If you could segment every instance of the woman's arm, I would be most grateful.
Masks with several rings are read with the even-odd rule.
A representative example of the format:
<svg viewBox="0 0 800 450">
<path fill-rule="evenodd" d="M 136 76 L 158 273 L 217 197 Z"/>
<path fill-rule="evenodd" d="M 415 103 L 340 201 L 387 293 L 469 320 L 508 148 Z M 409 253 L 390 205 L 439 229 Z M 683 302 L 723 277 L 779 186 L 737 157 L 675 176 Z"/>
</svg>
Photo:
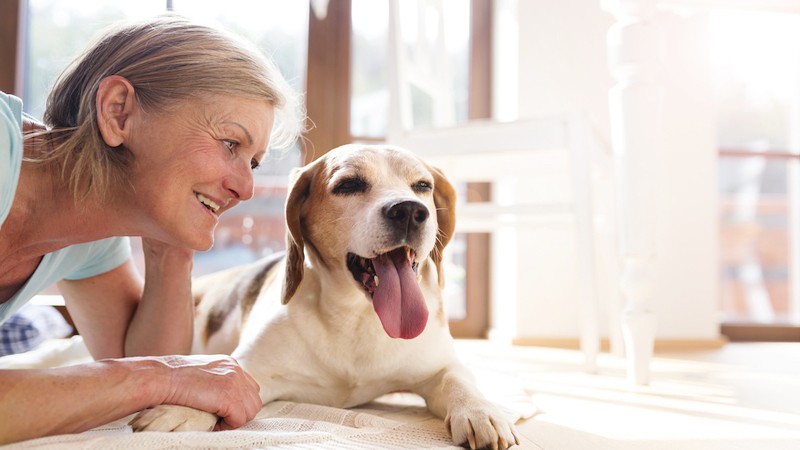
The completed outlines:
<svg viewBox="0 0 800 450">
<path fill-rule="evenodd" d="M 143 294 L 128 328 L 125 344 L 125 356 L 180 354 L 187 354 L 191 351 L 194 329 L 194 303 L 191 292 L 192 250 L 174 247 L 154 240 L 142 238 L 145 261 L 145 280 Z"/>
<path fill-rule="evenodd" d="M 174 404 L 192 407 L 216 414 L 224 420 L 221 428 L 236 428 L 251 420 L 261 408 L 258 385 L 232 358 L 224 356 L 172 356 L 151 358 L 130 358 L 115 360 L 103 360 L 85 364 L 53 369 L 15 370 L 0 370 L 0 436 L 0 445 L 48 435 L 81 432 L 158 404 Z"/>
<path fill-rule="evenodd" d="M 125 357 L 125 337 L 130 323 L 135 313 L 143 291 L 143 282 L 132 260 L 130 259 L 120 266 L 100 275 L 78 280 L 62 280 L 57 283 L 59 290 L 64 298 L 67 309 L 91 355 L 96 359 Z"/>
<path fill-rule="evenodd" d="M 94 359 L 149 355 L 188 354 L 192 343 L 194 307 L 191 295 L 191 283 L 192 251 L 171 246 L 143 238 L 146 271 L 144 283 L 132 260 L 110 271 L 97 276 L 79 280 L 61 280 L 58 286 L 65 299 L 67 308 Z"/>
</svg>

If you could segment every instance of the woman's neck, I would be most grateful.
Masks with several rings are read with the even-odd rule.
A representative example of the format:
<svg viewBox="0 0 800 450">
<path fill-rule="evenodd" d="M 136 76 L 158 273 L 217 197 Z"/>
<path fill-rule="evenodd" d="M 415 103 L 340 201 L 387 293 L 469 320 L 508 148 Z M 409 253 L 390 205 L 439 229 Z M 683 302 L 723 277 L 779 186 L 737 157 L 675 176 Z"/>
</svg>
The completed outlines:
<svg viewBox="0 0 800 450">
<path fill-rule="evenodd" d="M 39 257 L 68 246 L 121 234 L 118 230 L 117 220 L 110 208 L 104 206 L 102 202 L 91 198 L 81 201 L 77 201 L 58 171 L 44 164 L 24 162 L 22 168 L 13 204 L 9 215 L 0 230 L 0 248 L 6 250 L 1 258 L 5 261 L 7 256 L 16 255 L 16 259 L 25 259 Z"/>
</svg>

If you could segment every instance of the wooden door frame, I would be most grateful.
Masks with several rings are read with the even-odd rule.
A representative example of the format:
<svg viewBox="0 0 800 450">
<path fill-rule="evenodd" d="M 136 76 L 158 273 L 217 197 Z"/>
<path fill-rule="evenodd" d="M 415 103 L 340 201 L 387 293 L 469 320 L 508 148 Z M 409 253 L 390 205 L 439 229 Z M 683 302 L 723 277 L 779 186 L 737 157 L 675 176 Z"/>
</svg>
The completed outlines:
<svg viewBox="0 0 800 450">
<path fill-rule="evenodd" d="M 22 63 L 18 61 L 19 37 L 19 32 L 21 24 L 21 14 L 24 0 L 2 0 L 0 3 L 0 59 L 3 63 L 0 67 L 0 91 L 20 97 L 22 96 L 22 92 L 17 92 L 17 66 Z"/>
</svg>

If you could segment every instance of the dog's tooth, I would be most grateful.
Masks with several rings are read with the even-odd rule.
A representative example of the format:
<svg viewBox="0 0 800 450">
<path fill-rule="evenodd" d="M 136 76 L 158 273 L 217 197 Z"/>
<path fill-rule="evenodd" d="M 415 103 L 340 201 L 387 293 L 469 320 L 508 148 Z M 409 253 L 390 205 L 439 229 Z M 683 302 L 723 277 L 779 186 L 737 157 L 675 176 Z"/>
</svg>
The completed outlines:
<svg viewBox="0 0 800 450">
<path fill-rule="evenodd" d="M 379 284 L 379 277 L 376 275 L 375 274 L 373 278 L 375 286 L 377 287 Z"/>
</svg>

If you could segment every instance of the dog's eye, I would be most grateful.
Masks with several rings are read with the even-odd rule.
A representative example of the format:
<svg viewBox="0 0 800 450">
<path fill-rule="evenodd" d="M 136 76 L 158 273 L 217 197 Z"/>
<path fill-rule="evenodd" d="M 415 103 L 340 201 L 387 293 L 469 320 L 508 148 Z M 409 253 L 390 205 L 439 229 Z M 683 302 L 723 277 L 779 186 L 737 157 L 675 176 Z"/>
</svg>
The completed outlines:
<svg viewBox="0 0 800 450">
<path fill-rule="evenodd" d="M 431 183 L 426 181 L 418 181 L 412 185 L 412 188 L 415 192 L 420 193 L 430 192 L 433 188 Z"/>
<path fill-rule="evenodd" d="M 363 179 L 359 178 L 351 178 L 340 181 L 334 188 L 333 191 L 334 194 L 352 194 L 365 192 L 367 188 L 367 183 Z"/>
</svg>

